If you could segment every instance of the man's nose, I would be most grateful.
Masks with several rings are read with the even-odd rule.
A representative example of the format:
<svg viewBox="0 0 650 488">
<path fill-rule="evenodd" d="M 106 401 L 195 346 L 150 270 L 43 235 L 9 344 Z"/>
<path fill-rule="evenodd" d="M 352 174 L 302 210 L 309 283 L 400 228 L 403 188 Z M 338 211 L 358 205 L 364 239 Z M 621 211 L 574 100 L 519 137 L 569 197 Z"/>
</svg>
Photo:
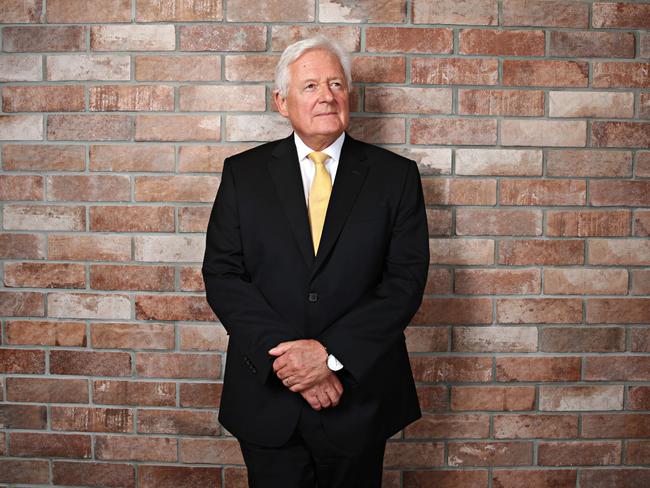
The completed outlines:
<svg viewBox="0 0 650 488">
<path fill-rule="evenodd" d="M 319 100 L 325 102 L 329 102 L 333 100 L 333 94 L 330 88 L 329 83 L 323 83 L 320 88 L 319 91 Z"/>
</svg>

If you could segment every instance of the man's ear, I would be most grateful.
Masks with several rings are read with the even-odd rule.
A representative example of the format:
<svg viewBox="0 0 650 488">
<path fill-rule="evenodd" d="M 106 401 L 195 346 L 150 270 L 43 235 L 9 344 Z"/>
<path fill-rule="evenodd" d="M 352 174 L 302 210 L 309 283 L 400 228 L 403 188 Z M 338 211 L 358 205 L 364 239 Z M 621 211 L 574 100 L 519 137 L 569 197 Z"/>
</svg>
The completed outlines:
<svg viewBox="0 0 650 488">
<path fill-rule="evenodd" d="M 287 107 L 286 98 L 282 97 L 278 89 L 273 92 L 275 102 L 279 112 L 282 116 L 287 117 L 288 117 L 288 112 Z"/>
</svg>

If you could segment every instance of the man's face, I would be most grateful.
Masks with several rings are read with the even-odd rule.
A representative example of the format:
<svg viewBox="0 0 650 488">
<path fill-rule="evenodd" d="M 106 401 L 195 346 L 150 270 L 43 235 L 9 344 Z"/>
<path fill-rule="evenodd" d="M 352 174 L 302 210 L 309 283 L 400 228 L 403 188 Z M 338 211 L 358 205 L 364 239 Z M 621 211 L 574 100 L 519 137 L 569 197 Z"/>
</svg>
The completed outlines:
<svg viewBox="0 0 650 488">
<path fill-rule="evenodd" d="M 321 49 L 314 49 L 306 52 L 289 66 L 290 80 L 286 99 L 275 93 L 275 99 L 281 114 L 289 119 L 294 130 L 305 143 L 314 150 L 320 150 L 330 145 L 347 128 L 349 121 L 349 91 L 343 70 L 337 57 L 329 51 Z"/>
</svg>

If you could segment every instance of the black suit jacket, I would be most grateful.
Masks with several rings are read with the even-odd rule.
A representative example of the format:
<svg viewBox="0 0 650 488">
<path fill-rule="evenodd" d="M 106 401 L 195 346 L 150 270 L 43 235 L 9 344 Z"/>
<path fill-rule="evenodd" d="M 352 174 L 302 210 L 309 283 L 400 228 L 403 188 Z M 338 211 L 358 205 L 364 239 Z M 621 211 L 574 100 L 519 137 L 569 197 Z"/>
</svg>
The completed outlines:
<svg viewBox="0 0 650 488">
<path fill-rule="evenodd" d="M 272 447 L 285 443 L 294 431 L 304 399 L 281 384 L 272 370 L 273 357 L 266 352 L 280 342 L 308 338 L 318 340 L 345 365 L 339 374 L 344 390 L 339 406 L 319 411 L 326 434 L 335 445 L 351 450 L 370 441 L 387 438 L 421 415 L 407 353 L 403 331 L 421 303 L 429 261 L 427 224 L 419 173 L 414 162 L 383 149 L 355 140 L 346 134 L 332 191 L 318 254 L 314 256 L 298 158 L 293 137 L 268 143 L 227 159 L 209 223 L 203 273 L 208 301 L 230 335 L 219 416 L 220 422 L 240 439 Z"/>
</svg>

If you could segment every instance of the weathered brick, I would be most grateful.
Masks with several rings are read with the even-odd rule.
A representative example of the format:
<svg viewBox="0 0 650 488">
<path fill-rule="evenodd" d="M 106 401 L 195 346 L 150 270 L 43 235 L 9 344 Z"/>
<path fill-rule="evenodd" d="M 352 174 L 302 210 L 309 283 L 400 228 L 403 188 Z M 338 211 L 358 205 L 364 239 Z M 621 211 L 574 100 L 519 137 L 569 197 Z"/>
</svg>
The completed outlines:
<svg viewBox="0 0 650 488">
<path fill-rule="evenodd" d="M 250 148 L 250 146 L 241 144 L 233 144 L 235 145 L 213 146 L 194 145 L 188 146 L 181 146 L 179 149 L 179 172 L 195 172 L 220 173 L 223 168 L 223 161 L 228 157 Z"/>
<path fill-rule="evenodd" d="M 190 207 L 180 207 L 178 216 L 179 226 L 179 232 L 204 232 L 207 228 L 209 218 L 211 210 L 211 207 L 203 206 L 194 206 Z"/>
<path fill-rule="evenodd" d="M 593 66 L 593 87 L 607 87 L 609 88 L 616 87 L 645 88 L 650 87 L 650 78 L 647 73 L 650 68 L 650 63 L 636 62 L 595 62 Z"/>
<path fill-rule="evenodd" d="M 225 117 L 226 123 L 226 141 L 255 141 L 260 142 L 269 141 L 288 136 L 291 132 L 291 128 L 288 120 L 278 115 L 228 115 Z"/>
<path fill-rule="evenodd" d="M 2 146 L 2 167 L 6 170 L 31 171 L 46 171 L 50 170 L 59 171 L 76 171 L 83 170 L 85 166 L 85 147 L 77 145 L 33 145 L 7 144 Z"/>
<path fill-rule="evenodd" d="M 115 352 L 77 351 L 51 351 L 50 356 L 50 372 L 53 374 L 62 374 L 110 376 L 127 376 L 131 374 L 131 359 L 128 353 Z"/>
<path fill-rule="evenodd" d="M 3 2 L 3 8 L 0 14 L 0 22 L 5 23 L 37 23 L 42 21 L 42 4 L 40 0 L 7 0 Z"/>
<path fill-rule="evenodd" d="M 423 147 L 403 148 L 391 147 L 391 150 L 408 158 L 414 160 L 417 164 L 419 172 L 422 176 L 443 174 L 447 175 L 451 174 L 451 160 L 452 152 L 451 148 L 432 148 Z"/>
<path fill-rule="evenodd" d="M 449 411 L 449 394 L 446 386 L 433 385 L 427 386 L 418 385 L 416 389 L 422 411 Z"/>
<path fill-rule="evenodd" d="M 174 288 L 174 268 L 167 266 L 132 266 L 110 265 L 92 265 L 90 268 L 90 287 L 94 289 L 105 290 L 134 290 L 157 291 L 172 291 Z"/>
<path fill-rule="evenodd" d="M 650 5 L 638 4 L 634 3 L 596 2 L 593 5 L 592 27 L 599 28 L 636 28 L 645 29 L 650 28 Z"/>
<path fill-rule="evenodd" d="M 431 239 L 429 243 L 430 255 L 430 262 L 438 264 L 460 264 L 464 265 L 473 264 L 492 264 L 494 261 L 494 241 L 487 239 Z"/>
<path fill-rule="evenodd" d="M 640 118 L 644 118 L 646 119 L 650 118 L 650 93 L 640 93 L 639 98 L 639 114 Z"/>
<path fill-rule="evenodd" d="M 193 354 L 159 353 L 137 353 L 136 358 L 136 371 L 139 376 L 144 377 L 167 378 L 190 378 L 219 379 L 221 368 L 221 356 L 217 354 Z"/>
<path fill-rule="evenodd" d="M 421 419 L 417 420 L 405 428 L 404 432 L 405 438 L 427 439 L 467 438 L 484 438 L 488 437 L 489 429 L 489 416 L 482 414 L 456 414 L 425 414 Z"/>
<path fill-rule="evenodd" d="M 220 117 L 211 115 L 137 115 L 135 121 L 135 141 L 204 141 L 209 140 L 216 141 L 220 140 Z"/>
<path fill-rule="evenodd" d="M 523 466 L 531 464 L 533 451 L 533 446 L 531 442 L 488 441 L 490 442 L 448 442 L 448 464 L 455 467 L 464 466 Z"/>
<path fill-rule="evenodd" d="M 172 111 L 174 108 L 174 90 L 172 86 L 164 85 L 138 85 L 134 86 L 116 85 L 89 86 L 89 110 L 94 111 Z"/>
<path fill-rule="evenodd" d="M 179 336 L 180 342 L 179 346 L 181 350 L 208 351 L 220 351 L 225 352 L 228 344 L 228 336 L 223 326 L 211 324 L 188 325 L 179 326 Z"/>
<path fill-rule="evenodd" d="M 588 259 L 591 264 L 640 265 L 646 265 L 650 264 L 650 241 L 644 240 L 595 239 L 590 242 Z"/>
<path fill-rule="evenodd" d="M 42 56 L 24 55 L 3 55 L 0 59 L 0 82 L 31 81 L 38 81 L 42 80 Z"/>
<path fill-rule="evenodd" d="M 47 424 L 47 414 L 45 406 L 28 405 L 8 404 L 4 403 L 0 405 L 0 428 L 5 429 L 45 429 Z"/>
<path fill-rule="evenodd" d="M 60 288 L 85 288 L 85 267 L 79 264 L 63 263 L 35 263 L 29 262 L 19 263 L 4 263 L 4 284 L 8 287 Z"/>
<path fill-rule="evenodd" d="M 83 111 L 85 103 L 84 100 L 84 90 L 83 86 L 61 85 L 54 86 L 8 86 L 3 88 L 2 93 L 2 103 L 4 112 L 50 112 Z"/>
<path fill-rule="evenodd" d="M 534 408 L 536 392 L 534 387 L 514 387 L 492 386 L 452 386 L 451 391 L 451 410 L 487 410 L 506 411 L 531 410 Z"/>
<path fill-rule="evenodd" d="M 650 405 L 650 387 L 646 386 L 631 386 L 628 390 L 628 398 L 626 406 L 628 410 L 648 410 L 648 405 Z"/>
<path fill-rule="evenodd" d="M 456 216 L 456 235 L 541 235 L 542 231 L 542 211 L 530 210 L 488 209 L 472 209 L 468 208 L 462 209 L 458 208 Z"/>
<path fill-rule="evenodd" d="M 576 2 L 568 2 L 564 0 L 504 0 L 503 5 L 503 25 L 510 25 L 537 26 L 588 28 L 589 5 Z"/>
<path fill-rule="evenodd" d="M 90 49 L 96 51 L 165 51 L 174 50 L 176 46 L 175 33 L 175 29 L 173 25 L 101 25 L 99 26 L 91 26 L 90 31 Z"/>
<path fill-rule="evenodd" d="M 498 176 L 519 175 L 542 176 L 542 152 L 538 150 L 482 149 L 456 149 L 456 174 L 463 175 L 494 175 Z"/>
<path fill-rule="evenodd" d="M 69 23 L 92 22 L 129 22 L 131 19 L 131 0 L 94 0 L 91 9 L 84 0 L 49 0 L 47 6 L 47 23 Z"/>
<path fill-rule="evenodd" d="M 126 261 L 130 259 L 131 255 L 131 239 L 129 236 L 113 235 L 98 235 L 85 235 L 81 236 L 69 235 L 50 235 L 48 241 L 48 258 L 52 259 L 71 260 L 93 260 Z"/>
<path fill-rule="evenodd" d="M 419 382 L 486 382 L 492 380 L 492 361 L 490 357 L 480 356 L 473 357 L 469 356 L 458 357 L 446 356 L 420 356 L 411 356 L 411 365 L 415 380 Z"/>
<path fill-rule="evenodd" d="M 216 194 L 220 178 L 212 176 L 167 176 L 155 177 L 144 176 L 135 178 L 135 197 L 136 201 L 175 202 L 212 202 Z"/>
<path fill-rule="evenodd" d="M 467 352 L 535 352 L 537 349 L 537 329 L 530 327 L 504 327 L 493 326 L 489 327 L 454 327 L 452 341 L 452 351 Z"/>
<path fill-rule="evenodd" d="M 223 19 L 222 6 L 223 0 L 139 0 L 136 4 L 136 20 L 139 22 L 151 22 L 174 21 L 180 22 L 191 21 L 217 21 Z"/>
<path fill-rule="evenodd" d="M 579 481 L 581 487 L 591 488 L 595 488 L 615 486 L 618 488 L 634 488 L 650 483 L 650 470 L 646 469 L 622 469 L 618 468 L 608 469 L 599 468 L 591 470 L 585 468 L 580 471 Z"/>
<path fill-rule="evenodd" d="M 411 78 L 413 83 L 420 84 L 432 84 L 437 85 L 458 84 L 496 85 L 498 80 L 498 61 L 493 59 L 471 58 L 420 58 L 416 57 L 411 60 Z"/>
<path fill-rule="evenodd" d="M 601 181 L 595 180 L 590 182 L 590 204 L 596 206 L 650 206 L 650 181 Z"/>
<path fill-rule="evenodd" d="M 589 438 L 640 438 L 647 437 L 650 433 L 650 414 L 624 413 L 611 413 L 609 414 L 583 414 L 582 437 Z"/>
<path fill-rule="evenodd" d="M 390 87 L 376 87 L 368 86 L 365 91 L 365 111 L 369 112 L 392 113 L 450 114 L 452 111 L 452 94 L 451 89 L 445 88 Z"/>
<path fill-rule="evenodd" d="M 621 298 L 617 299 L 597 298 L 587 300 L 587 323 L 647 323 L 650 319 L 650 299 L 644 298 Z"/>
<path fill-rule="evenodd" d="M 581 322 L 582 318 L 582 301 L 579 299 L 549 298 L 504 298 L 496 300 L 496 309 L 497 321 L 501 323 L 572 323 Z"/>
<path fill-rule="evenodd" d="M 427 223 L 430 236 L 451 236 L 452 232 L 452 214 L 450 209 L 427 209 L 426 213 L 427 215 Z"/>
<path fill-rule="evenodd" d="M 216 439 L 181 439 L 179 444 L 180 448 L 180 461 L 185 463 L 204 464 L 236 464 L 243 465 L 244 461 L 239 444 L 235 439 Z"/>
<path fill-rule="evenodd" d="M 109 436 L 97 435 L 95 438 L 95 453 L 96 459 L 100 460 L 119 461 L 117 460 L 130 461 L 177 462 L 177 439 L 167 438 L 127 436 L 113 435 Z"/>
<path fill-rule="evenodd" d="M 110 171 L 114 172 L 135 171 L 141 172 L 168 171 L 174 171 L 174 150 L 173 146 L 163 145 L 149 145 L 145 144 L 127 145 L 109 145 L 90 145 L 90 171 Z"/>
<path fill-rule="evenodd" d="M 356 56 L 352 62 L 352 76 L 355 81 L 359 83 L 373 82 L 394 83 L 401 83 L 405 82 L 406 76 L 406 63 L 404 57 L 370 56 Z"/>
<path fill-rule="evenodd" d="M 536 120 L 510 119 L 505 119 L 501 121 L 501 145 L 534 146 L 586 146 L 586 131 L 587 127 L 585 121 Z"/>
<path fill-rule="evenodd" d="M 88 385 L 87 380 L 83 379 L 39 378 L 7 378 L 7 397 L 8 401 L 21 402 L 58 403 L 87 403 L 89 398 L 88 393 Z"/>
<path fill-rule="evenodd" d="M 23 175 L 0 175 L 0 201 L 30 201 L 43 200 L 44 194 L 44 189 L 43 178 L 39 176 Z"/>
<path fill-rule="evenodd" d="M 48 200 L 55 201 L 126 201 L 130 200 L 131 187 L 129 177 L 121 175 L 70 175 L 60 176 L 56 175 L 47 177 L 47 188 Z"/>
<path fill-rule="evenodd" d="M 225 57 L 225 79 L 229 81 L 273 81 L 275 68 L 280 56 L 256 55 L 232 55 Z"/>
<path fill-rule="evenodd" d="M 174 212 L 172 207 L 166 206 L 92 206 L 90 209 L 90 230 L 104 232 L 174 232 Z"/>
<path fill-rule="evenodd" d="M 360 28 L 356 26 L 346 25 L 273 25 L 271 29 L 271 51 L 282 51 L 289 45 L 300 40 L 312 37 L 319 34 L 325 35 L 329 38 L 337 41 L 345 49 L 349 52 L 359 51 L 360 47 Z"/>
<path fill-rule="evenodd" d="M 588 381 L 647 381 L 650 376 L 650 365 L 647 360 L 647 357 L 639 356 L 594 356 L 586 358 L 584 371 L 584 379 Z"/>
<path fill-rule="evenodd" d="M 549 94 L 549 115 L 552 117 L 604 117 L 613 118 L 617 117 L 626 118 L 632 117 L 634 112 L 634 98 L 633 93 L 601 92 L 595 91 L 590 92 L 560 91 L 551 91 Z"/>
<path fill-rule="evenodd" d="M 444 268 L 436 268 L 430 267 L 425 288 L 425 294 L 449 294 L 452 290 L 451 270 Z"/>
<path fill-rule="evenodd" d="M 47 63 L 46 67 L 47 79 L 51 81 L 64 81 L 68 80 L 81 81 L 101 80 L 128 81 L 130 78 L 130 57 L 123 55 L 92 55 L 81 54 L 77 55 L 53 55 L 47 56 Z"/>
<path fill-rule="evenodd" d="M 588 84 L 588 76 L 589 68 L 587 62 L 579 61 L 541 60 L 509 60 L 507 59 L 503 61 L 503 84 L 513 86 L 586 87 Z"/>
<path fill-rule="evenodd" d="M 140 320 L 174 320 L 211 321 L 215 320 L 215 316 L 208 304 L 204 296 L 182 295 L 184 296 L 142 295 L 136 296 L 136 318 Z"/>
<path fill-rule="evenodd" d="M 140 410 L 138 414 L 138 433 L 149 433 L 172 434 L 193 435 L 210 436 L 219 435 L 220 429 L 216 412 L 212 411 L 166 410 L 160 410 L 149 409 L 145 410 Z M 175 484 L 169 486 L 179 486 Z M 140 486 L 150 486 L 144 485 L 140 484 Z"/>
<path fill-rule="evenodd" d="M 446 144 L 455 145 L 459 144 L 476 145 L 491 145 L 496 143 L 497 133 L 497 124 L 496 120 L 461 118 L 444 118 L 438 119 L 419 118 L 411 120 L 411 135 L 410 142 L 413 144 Z"/>
<path fill-rule="evenodd" d="M 410 327 L 405 330 L 406 344 L 408 352 L 444 352 L 448 350 L 449 336 L 449 331 L 445 328 L 423 327 Z"/>
<path fill-rule="evenodd" d="M 636 269 L 631 271 L 632 280 L 631 281 L 631 294 L 638 295 L 650 295 L 650 269 Z"/>
<path fill-rule="evenodd" d="M 371 52 L 381 52 L 440 53 L 451 53 L 453 50 L 453 33 L 451 29 L 447 28 L 379 27 L 368 27 L 366 30 L 366 51 Z"/>
<path fill-rule="evenodd" d="M 404 118 L 386 117 L 361 117 L 352 119 L 350 127 L 348 131 L 352 137 L 374 144 L 393 144 L 400 143 L 402 144 L 406 142 L 406 122 Z"/>
<path fill-rule="evenodd" d="M 513 30 L 469 29 L 461 29 L 459 36 L 460 47 L 458 51 L 462 54 L 506 56 L 543 56 L 545 51 L 545 39 L 543 30 Z"/>
<path fill-rule="evenodd" d="M 650 123 L 638 122 L 607 122 L 593 121 L 591 130 L 592 145 L 596 147 L 650 147 Z"/>
<path fill-rule="evenodd" d="M 498 264 L 511 265 L 550 265 L 555 264 L 559 265 L 584 264 L 584 241 L 580 240 L 504 240 L 499 243 L 499 251 Z"/>
<path fill-rule="evenodd" d="M 264 51 L 266 47 L 266 27 L 259 25 L 235 25 L 206 24 L 202 25 L 185 25 L 179 27 L 180 51 Z M 261 10 L 270 10 L 269 5 Z"/>
<path fill-rule="evenodd" d="M 413 7 L 413 23 L 436 24 L 464 24 L 487 25 L 494 25 L 498 24 L 498 8 L 496 0 L 472 0 L 464 2 L 449 2 L 442 0 L 415 0 Z"/>
<path fill-rule="evenodd" d="M 0 349 L 0 372 L 3 374 L 41 374 L 45 373 L 45 355 L 43 351 L 15 349 Z M 9 315 L 2 309 L 2 315 Z M 4 293 L 1 297 L 7 296 Z M 4 303 L 1 309 L 5 308 Z"/>
<path fill-rule="evenodd" d="M 538 447 L 538 464 L 542 466 L 604 465 L 620 464 L 622 448 L 620 441 L 598 442 L 565 442 L 541 442 Z"/>
<path fill-rule="evenodd" d="M 75 485 L 81 480 L 91 486 L 97 486 L 115 488 L 135 488 L 135 468 L 133 464 L 104 463 L 92 462 L 72 462 L 54 461 L 52 470 L 53 474 L 53 482 L 57 485 Z"/>
<path fill-rule="evenodd" d="M 459 114 L 468 115 L 496 115 L 529 116 L 544 116 L 544 92 L 540 90 L 499 90 L 459 89 L 458 96 Z"/>
<path fill-rule="evenodd" d="M 87 435 L 51 434 L 35 433 L 22 433 L 14 432 L 9 435 L 10 453 L 11 456 L 44 457 L 83 458 L 91 458 L 91 437 Z"/>
<path fill-rule="evenodd" d="M 24 460 L 0 459 L 0 482 L 13 483 L 28 483 L 47 484 L 49 481 L 49 462 L 45 460 Z"/>
<path fill-rule="evenodd" d="M 85 50 L 85 27 L 81 26 L 8 26 L 3 28 L 3 50 L 7 52 L 36 52 L 81 51 Z"/>
<path fill-rule="evenodd" d="M 81 322 L 28 321 L 7 321 L 5 325 L 8 344 L 29 345 L 66 346 L 86 346 L 86 342 L 85 323 Z"/>
<path fill-rule="evenodd" d="M 577 295 L 622 294 L 626 294 L 628 285 L 628 274 L 626 270 L 620 269 L 578 269 L 548 268 L 544 270 L 544 294 L 573 294 Z"/>
<path fill-rule="evenodd" d="M 422 182 L 425 202 L 429 205 L 494 205 L 496 202 L 496 180 L 492 179 L 466 179 L 437 178 L 433 179 L 424 179 Z"/>
<path fill-rule="evenodd" d="M 82 141 L 93 140 L 127 140 L 131 138 L 131 118 L 126 115 L 101 115 L 97 114 L 87 115 L 53 115 L 48 116 L 47 125 L 47 138 L 50 140 L 78 140 Z"/>
<path fill-rule="evenodd" d="M 409 442 L 405 443 L 395 442 L 387 442 L 384 460 L 384 468 L 427 468 L 444 465 L 444 443 L 440 442 Z"/>
<path fill-rule="evenodd" d="M 566 469 L 557 470 L 549 469 L 537 469 L 539 470 L 523 469 L 510 470 L 504 469 L 494 469 L 492 477 L 494 487 L 501 488 L 518 488 L 524 485 L 530 488 L 546 488 L 550 487 L 557 488 L 575 488 L 577 480 L 577 471 Z"/>
<path fill-rule="evenodd" d="M 633 58 L 635 54 L 635 38 L 632 33 L 620 32 L 567 31 L 551 31 L 550 36 L 549 55 L 561 57 L 602 57 L 606 58 L 615 57 L 620 57 Z"/>
<path fill-rule="evenodd" d="M 626 447 L 624 463 L 630 465 L 638 465 L 645 464 L 645 459 L 647 459 L 650 454 L 650 441 L 638 440 L 631 440 L 626 442 Z"/>
<path fill-rule="evenodd" d="M 36 292 L 16 292 L 0 291 L 0 316 L 27 316 L 44 317 L 44 295 Z"/>
<path fill-rule="evenodd" d="M 43 115 L 0 115 L 0 140 L 43 140 Z"/>
<path fill-rule="evenodd" d="M 623 406 L 624 385 L 609 385 L 607 386 L 544 386 L 540 387 L 540 410 L 557 411 L 580 411 L 603 410 L 622 410 Z M 569 457 L 572 461 L 574 457 Z"/>
<path fill-rule="evenodd" d="M 92 385 L 93 389 L 93 402 L 97 404 L 122 405 L 153 406 L 174 406 L 176 403 L 176 391 L 175 384 L 171 382 L 145 382 L 113 380 L 94 380 Z"/>
<path fill-rule="evenodd" d="M 546 414 L 536 414 L 498 414 L 493 416 L 494 428 L 494 437 L 498 439 L 509 438 L 559 438 L 576 437 L 578 433 L 578 415 Z"/>
<path fill-rule="evenodd" d="M 204 407 L 219 407 L 223 383 L 203 383 L 181 383 L 180 388 L 180 405 L 183 407 L 193 407 L 197 408 Z"/>
<path fill-rule="evenodd" d="M 48 297 L 48 313 L 49 317 L 68 318 L 107 319 L 131 319 L 131 305 L 129 297 L 125 295 L 73 294 L 75 293 L 50 293 Z"/>
<path fill-rule="evenodd" d="M 629 333 L 630 339 L 630 350 L 633 352 L 650 352 L 650 329 L 642 327 L 638 328 L 632 328 Z"/>
<path fill-rule="evenodd" d="M 22 234 L 0 233 L 0 258 L 7 259 L 43 259 L 45 256 L 45 241 L 44 236 L 32 234 Z M 7 228 L 5 223 L 5 228 Z"/>
<path fill-rule="evenodd" d="M 540 350 L 546 352 L 622 352 L 625 348 L 625 330 L 622 328 L 604 327 L 545 327 L 541 330 L 540 337 Z"/>
<path fill-rule="evenodd" d="M 51 409 L 51 418 L 52 430 L 58 431 L 63 430 L 87 432 L 133 432 L 133 411 L 128 409 L 106 408 L 72 407 L 61 407 L 53 406 Z M 85 478 L 81 475 L 77 480 Z"/>
<path fill-rule="evenodd" d="M 176 56 L 166 55 L 152 56 L 135 56 L 135 79 L 139 81 L 215 81 L 221 79 L 221 56 L 215 55 L 180 55 Z"/>
<path fill-rule="evenodd" d="M 547 154 L 547 172 L 548 176 L 606 177 L 629 177 L 632 173 L 632 160 L 631 153 L 627 151 L 593 150 L 571 150 L 559 149 L 557 150 L 549 150 Z"/>
<path fill-rule="evenodd" d="M 405 21 L 406 7 L 405 3 L 401 0 L 388 0 L 379 4 L 370 0 L 359 0 L 350 5 L 331 0 L 318 0 L 320 22 L 345 22 L 356 23 L 360 22 L 377 23 L 401 23 Z"/>
<path fill-rule="evenodd" d="M 496 380 L 502 382 L 524 381 L 551 382 L 557 382 L 578 381 L 581 376 L 581 358 L 572 356 L 550 357 L 531 357 L 522 356 L 518 357 L 496 357 Z"/>
<path fill-rule="evenodd" d="M 94 348 L 127 349 L 172 349 L 174 346 L 174 327 L 169 324 L 159 324 L 103 323 L 91 324 L 91 341 Z"/>
<path fill-rule="evenodd" d="M 403 486 L 411 488 L 433 486 L 440 488 L 452 488 L 461 486 L 465 488 L 482 488 L 488 485 L 488 473 L 484 470 L 441 470 L 431 471 L 423 470 L 421 471 L 403 471 Z"/>
<path fill-rule="evenodd" d="M 586 184 L 584 180 L 574 180 L 552 179 L 547 180 L 531 179 L 509 179 L 501 181 L 500 195 L 499 204 L 506 205 L 585 205 L 586 201 Z"/>
<path fill-rule="evenodd" d="M 179 91 L 180 97 L 180 110 L 185 111 L 265 111 L 265 87 L 260 85 L 190 85 L 188 86 L 181 86 Z"/>
<path fill-rule="evenodd" d="M 539 294 L 541 286 L 541 274 L 539 270 L 531 268 L 525 269 L 457 269 L 455 272 L 455 286 L 454 291 L 458 294 Z"/>
</svg>

